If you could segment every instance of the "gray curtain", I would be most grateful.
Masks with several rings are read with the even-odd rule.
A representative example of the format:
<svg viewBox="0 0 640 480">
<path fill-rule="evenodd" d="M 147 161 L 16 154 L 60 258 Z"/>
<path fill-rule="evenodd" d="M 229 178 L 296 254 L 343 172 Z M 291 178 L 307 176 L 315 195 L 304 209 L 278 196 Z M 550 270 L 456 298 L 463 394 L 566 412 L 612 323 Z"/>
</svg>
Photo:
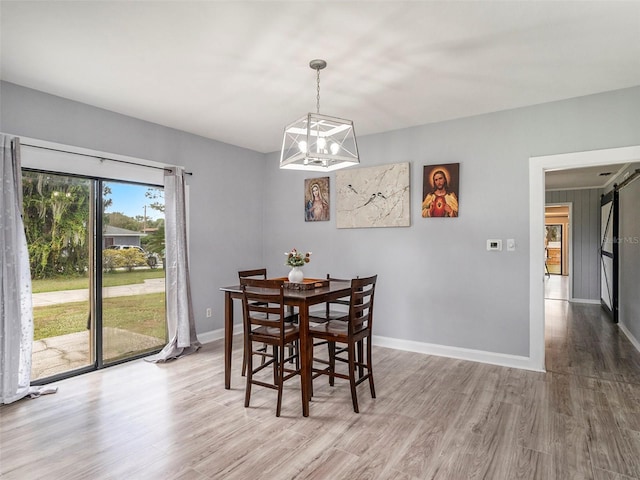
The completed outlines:
<svg viewBox="0 0 640 480">
<path fill-rule="evenodd" d="M 1 159 L 0 164 L 0 178 L 2 182 L 0 197 L 0 366 L 0 403 L 10 403 L 30 394 L 31 359 L 33 339 L 33 320 L 30 271 L 27 245 L 22 216 L 22 179 L 19 151 L 19 139 L 0 134 Z"/>
<path fill-rule="evenodd" d="M 165 173 L 165 227 L 166 293 L 167 320 L 169 339 L 169 343 L 158 354 L 145 358 L 151 362 L 158 362 L 167 361 L 197 351 L 201 345 L 196 335 L 190 285 L 188 253 L 186 228 L 185 191 L 184 171 L 179 167 Z"/>
</svg>

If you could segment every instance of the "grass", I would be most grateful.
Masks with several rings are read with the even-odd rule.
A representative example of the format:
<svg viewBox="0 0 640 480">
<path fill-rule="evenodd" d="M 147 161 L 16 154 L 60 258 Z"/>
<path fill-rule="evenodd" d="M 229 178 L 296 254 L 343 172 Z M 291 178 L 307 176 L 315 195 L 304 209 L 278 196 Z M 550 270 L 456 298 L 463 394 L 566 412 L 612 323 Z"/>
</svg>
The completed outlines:
<svg viewBox="0 0 640 480">
<path fill-rule="evenodd" d="M 164 341 L 166 336 L 165 327 L 165 293 L 155 293 L 142 295 L 126 296 L 103 299 L 103 326 L 117 328 L 154 337 Z M 86 330 L 89 310 L 89 302 L 80 302 L 66 303 L 34 308 L 34 340 L 36 340 L 78 332 Z"/>
<path fill-rule="evenodd" d="M 163 278 L 165 273 L 162 268 L 153 269 L 137 270 L 129 272 L 121 271 L 107 273 L 103 274 L 103 286 L 105 287 L 143 283 L 145 279 L 158 278 Z M 56 277 L 56 278 L 37 280 L 32 280 L 32 293 L 38 293 L 69 290 L 86 289 L 90 286 L 88 277 Z"/>
</svg>

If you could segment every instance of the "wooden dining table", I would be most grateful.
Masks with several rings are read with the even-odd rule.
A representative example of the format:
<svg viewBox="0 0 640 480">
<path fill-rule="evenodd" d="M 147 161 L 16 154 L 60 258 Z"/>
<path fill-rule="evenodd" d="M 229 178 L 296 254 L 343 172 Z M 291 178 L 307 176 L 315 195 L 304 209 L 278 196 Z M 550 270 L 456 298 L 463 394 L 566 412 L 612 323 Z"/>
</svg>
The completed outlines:
<svg viewBox="0 0 640 480">
<path fill-rule="evenodd" d="M 313 342 L 309 335 L 309 307 L 348 296 L 350 295 L 351 287 L 351 281 L 329 281 L 328 285 L 306 290 L 300 290 L 288 288 L 284 288 L 284 301 L 286 305 L 297 308 L 299 316 L 301 385 L 302 389 L 303 416 L 309 416 L 309 403 L 311 396 L 311 390 L 313 355 Z M 240 284 L 219 288 L 224 293 L 225 303 L 225 339 L 224 350 L 225 364 L 224 368 L 225 374 L 225 389 L 231 389 L 231 374 L 233 339 L 234 300 L 243 298 Z"/>
</svg>

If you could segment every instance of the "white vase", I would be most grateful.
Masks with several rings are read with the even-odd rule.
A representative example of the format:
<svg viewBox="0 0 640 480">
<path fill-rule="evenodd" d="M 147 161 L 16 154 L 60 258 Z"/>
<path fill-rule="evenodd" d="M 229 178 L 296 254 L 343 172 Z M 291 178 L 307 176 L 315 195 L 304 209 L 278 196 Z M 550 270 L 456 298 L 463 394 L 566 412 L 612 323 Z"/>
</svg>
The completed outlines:
<svg viewBox="0 0 640 480">
<path fill-rule="evenodd" d="M 291 270 L 288 275 L 289 282 L 294 283 L 300 283 L 303 281 L 304 277 L 303 271 L 301 267 L 292 267 Z"/>
</svg>

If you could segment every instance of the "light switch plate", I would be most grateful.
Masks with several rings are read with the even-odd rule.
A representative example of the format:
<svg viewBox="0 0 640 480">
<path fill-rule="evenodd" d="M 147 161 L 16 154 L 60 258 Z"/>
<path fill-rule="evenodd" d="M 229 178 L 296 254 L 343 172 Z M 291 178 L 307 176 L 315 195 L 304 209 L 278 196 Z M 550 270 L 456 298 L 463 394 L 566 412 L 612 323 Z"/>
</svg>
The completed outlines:
<svg viewBox="0 0 640 480">
<path fill-rule="evenodd" d="M 502 249 L 502 240 L 500 239 L 488 239 L 487 242 L 487 250 L 490 251 L 501 251 Z"/>
</svg>

